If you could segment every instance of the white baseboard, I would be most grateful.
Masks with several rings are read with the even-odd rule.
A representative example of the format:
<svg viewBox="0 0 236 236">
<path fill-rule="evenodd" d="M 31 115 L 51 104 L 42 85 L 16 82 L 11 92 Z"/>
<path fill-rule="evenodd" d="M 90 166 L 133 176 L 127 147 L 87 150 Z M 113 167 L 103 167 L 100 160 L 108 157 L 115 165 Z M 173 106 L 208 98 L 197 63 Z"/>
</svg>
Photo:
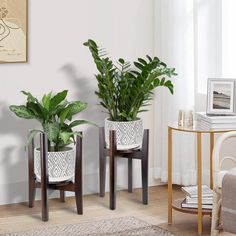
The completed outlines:
<svg viewBox="0 0 236 236">
<path fill-rule="evenodd" d="M 27 181 L 21 182 L 5 184 L 0 184 L 0 205 L 10 204 L 15 203 L 24 202 L 28 201 L 28 183 Z M 98 193 L 99 189 L 99 177 L 98 173 L 93 173 L 89 174 L 84 174 L 83 179 L 83 184 L 84 190 L 83 188 L 84 195 L 93 194 Z M 120 169 L 118 165 L 117 174 L 117 190 L 127 189 L 127 168 L 121 168 Z M 141 167 L 135 167 L 133 170 L 133 188 L 139 188 L 142 186 L 141 175 Z M 154 186 L 162 184 L 160 181 L 154 178 L 154 168 L 149 168 L 149 186 Z M 49 197 L 54 198 L 58 197 L 58 191 L 49 191 Z M 109 189 L 109 176 L 107 170 L 106 179 L 106 191 L 110 190 Z M 40 199 L 40 192 L 41 191 L 37 190 L 36 199 Z M 74 196 L 75 193 L 67 192 L 67 196 Z"/>
</svg>

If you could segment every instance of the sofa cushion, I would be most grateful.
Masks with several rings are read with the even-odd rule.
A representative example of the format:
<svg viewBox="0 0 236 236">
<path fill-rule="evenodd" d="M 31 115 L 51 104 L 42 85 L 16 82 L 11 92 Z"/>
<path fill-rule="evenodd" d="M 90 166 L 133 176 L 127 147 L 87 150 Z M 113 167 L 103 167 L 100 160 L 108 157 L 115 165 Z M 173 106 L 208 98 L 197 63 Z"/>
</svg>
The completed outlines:
<svg viewBox="0 0 236 236">
<path fill-rule="evenodd" d="M 236 167 L 228 170 L 223 170 L 219 172 L 218 171 L 217 178 L 217 186 L 220 188 L 222 188 L 222 182 L 224 177 L 226 173 L 231 173 L 236 175 Z"/>
</svg>

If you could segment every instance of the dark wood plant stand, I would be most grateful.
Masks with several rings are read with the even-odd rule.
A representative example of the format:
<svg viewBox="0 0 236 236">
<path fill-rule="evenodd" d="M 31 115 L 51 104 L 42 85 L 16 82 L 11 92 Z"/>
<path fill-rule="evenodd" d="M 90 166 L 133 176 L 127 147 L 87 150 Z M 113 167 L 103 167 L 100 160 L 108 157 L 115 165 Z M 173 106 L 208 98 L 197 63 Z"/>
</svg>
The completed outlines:
<svg viewBox="0 0 236 236">
<path fill-rule="evenodd" d="M 106 157 L 109 156 L 110 166 L 110 209 L 112 210 L 116 209 L 116 176 L 117 178 L 116 161 L 117 157 L 126 158 L 128 159 L 128 192 L 132 193 L 132 160 L 137 159 L 141 160 L 142 172 L 142 186 L 143 204 L 148 204 L 148 159 L 149 137 L 149 130 L 144 130 L 143 140 L 142 147 L 138 149 L 132 149 L 121 151 L 117 150 L 116 139 L 116 135 L 114 130 L 110 131 L 110 135 L 109 140 L 110 144 L 109 145 L 110 149 L 106 148 L 105 140 L 104 127 L 101 127 L 99 131 L 99 163 L 100 185 L 100 197 L 105 197 L 105 188 L 106 166 Z"/>
<path fill-rule="evenodd" d="M 42 221 L 48 221 L 49 217 L 48 208 L 48 202 L 47 189 L 60 190 L 60 200 L 65 203 L 65 191 L 75 192 L 77 211 L 78 214 L 83 214 L 83 201 L 82 194 L 83 194 L 82 190 L 83 186 L 82 181 L 82 138 L 79 136 L 76 137 L 76 153 L 75 174 L 75 178 L 74 182 L 70 181 L 61 182 L 55 183 L 49 183 L 48 179 L 47 152 L 47 138 L 45 134 L 41 133 L 40 136 L 40 146 L 41 168 L 41 182 L 37 181 L 34 171 L 34 139 L 28 150 L 28 163 L 29 169 L 28 167 L 29 187 L 29 206 L 31 209 L 34 205 L 36 188 L 41 188 L 42 215 Z"/>
</svg>

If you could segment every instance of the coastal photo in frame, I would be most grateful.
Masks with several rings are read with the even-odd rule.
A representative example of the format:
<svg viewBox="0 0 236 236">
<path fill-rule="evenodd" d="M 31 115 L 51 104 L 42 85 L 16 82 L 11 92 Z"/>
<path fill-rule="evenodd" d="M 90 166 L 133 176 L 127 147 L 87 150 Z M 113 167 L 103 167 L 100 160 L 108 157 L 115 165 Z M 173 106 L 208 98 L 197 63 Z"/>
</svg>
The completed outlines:
<svg viewBox="0 0 236 236">
<path fill-rule="evenodd" d="M 27 62 L 27 22 L 28 0 L 0 0 L 0 63 L 8 63 L 23 62 Z"/>
<path fill-rule="evenodd" d="M 208 79 L 207 103 L 207 114 L 210 115 L 234 115 L 236 114 L 235 107 L 235 91 L 236 79 Z"/>
</svg>

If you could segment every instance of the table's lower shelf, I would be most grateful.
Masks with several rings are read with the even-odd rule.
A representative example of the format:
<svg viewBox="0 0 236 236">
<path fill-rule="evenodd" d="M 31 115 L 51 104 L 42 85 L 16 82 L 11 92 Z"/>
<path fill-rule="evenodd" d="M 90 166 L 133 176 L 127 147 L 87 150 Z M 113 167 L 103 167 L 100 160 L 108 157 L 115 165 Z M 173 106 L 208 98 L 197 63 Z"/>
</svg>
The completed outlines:
<svg viewBox="0 0 236 236">
<path fill-rule="evenodd" d="M 184 198 L 182 198 L 180 199 L 174 200 L 172 204 L 172 208 L 176 210 L 184 213 L 193 214 L 198 214 L 198 209 L 188 208 L 182 208 L 181 205 L 182 201 L 183 203 Z M 212 210 L 206 209 L 202 209 L 202 215 L 210 215 L 212 214 Z"/>
</svg>

